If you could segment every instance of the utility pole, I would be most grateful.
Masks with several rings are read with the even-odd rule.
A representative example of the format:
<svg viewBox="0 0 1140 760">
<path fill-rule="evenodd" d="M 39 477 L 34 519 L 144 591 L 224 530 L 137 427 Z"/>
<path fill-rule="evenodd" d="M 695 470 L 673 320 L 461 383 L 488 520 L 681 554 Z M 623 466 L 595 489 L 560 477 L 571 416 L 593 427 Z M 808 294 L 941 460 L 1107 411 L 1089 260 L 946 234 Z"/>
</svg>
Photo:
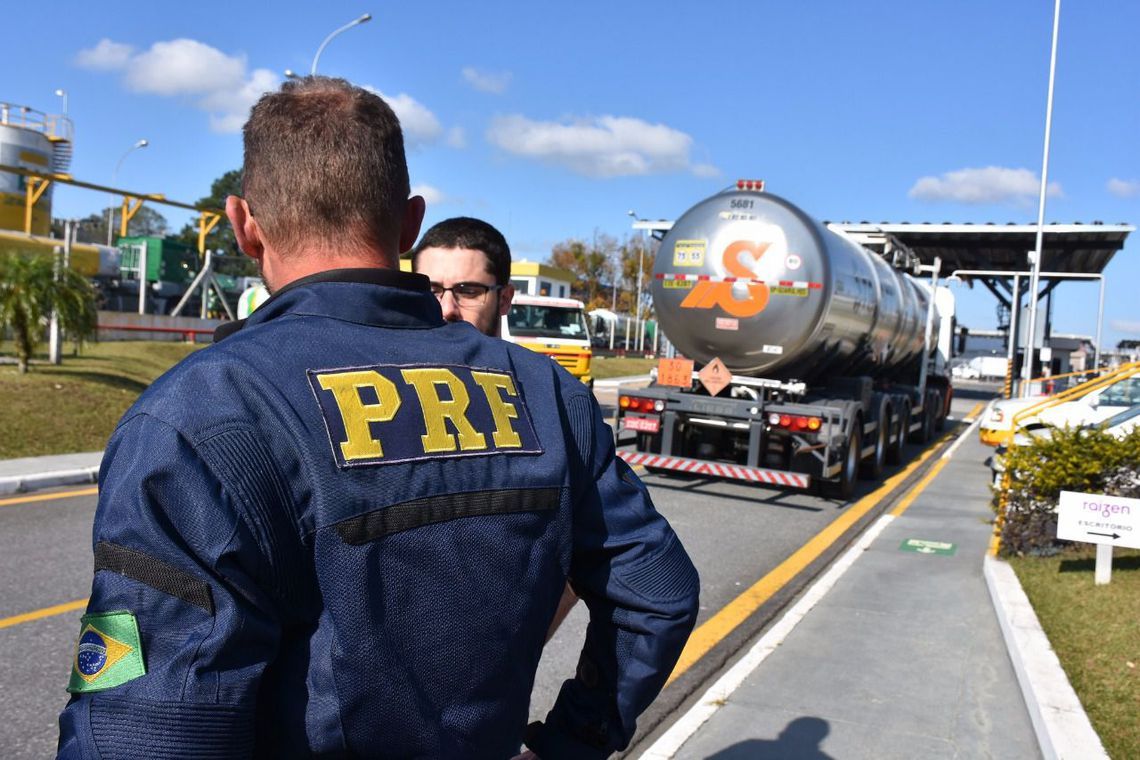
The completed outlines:
<svg viewBox="0 0 1140 760">
<path fill-rule="evenodd" d="M 1058 36 L 1061 0 L 1055 0 L 1055 6 L 1045 127 L 1042 169 L 1040 188 L 1035 250 L 1032 259 L 1032 270 L 1028 289 L 1029 309 L 1025 359 L 1022 369 L 1023 384 L 1020 395 L 1025 396 L 1029 391 L 1029 381 L 1033 376 L 1036 353 L 1035 335 L 1038 318 L 1039 283 L 1042 266 L 1043 230 L 1048 174 L 1048 169 Z"/>
</svg>

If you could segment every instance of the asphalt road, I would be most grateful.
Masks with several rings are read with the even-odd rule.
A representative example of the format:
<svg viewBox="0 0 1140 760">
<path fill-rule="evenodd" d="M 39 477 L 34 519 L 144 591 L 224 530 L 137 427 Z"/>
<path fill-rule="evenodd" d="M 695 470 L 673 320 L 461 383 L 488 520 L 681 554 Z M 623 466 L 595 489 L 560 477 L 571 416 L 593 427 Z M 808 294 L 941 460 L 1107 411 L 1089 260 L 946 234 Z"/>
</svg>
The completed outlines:
<svg viewBox="0 0 1140 760">
<path fill-rule="evenodd" d="M 0 754 L 6 758 L 43 758 L 54 753 L 58 713 L 67 699 L 66 686 L 81 609 L 14 623 L 12 617 L 83 599 L 89 591 L 91 576 L 90 530 L 96 499 L 90 495 L 14 504 L 0 504 L 0 575 L 4 580 L 0 610 L 0 647 L 5 654 L 0 679 Z M 878 484 L 862 483 L 852 502 L 832 501 L 803 493 L 714 480 L 651 474 L 645 478 L 658 509 L 671 521 L 698 568 L 702 583 L 700 625 L 801 547 Z M 753 635 L 842 547 L 838 545 L 729 636 L 667 689 L 641 723 L 646 728 L 667 721 L 670 713 Z M 584 605 L 578 605 L 545 649 L 532 699 L 532 719 L 541 719 L 552 704 L 563 680 L 573 675 L 586 624 Z M 956 401 L 955 413 L 961 417 L 975 402 L 966 398 Z M 611 391 L 599 391 L 602 404 L 613 404 Z M 908 447 L 908 460 L 921 452 L 918 446 Z M 840 544 L 845 544 L 855 536 L 853 530 Z"/>
</svg>

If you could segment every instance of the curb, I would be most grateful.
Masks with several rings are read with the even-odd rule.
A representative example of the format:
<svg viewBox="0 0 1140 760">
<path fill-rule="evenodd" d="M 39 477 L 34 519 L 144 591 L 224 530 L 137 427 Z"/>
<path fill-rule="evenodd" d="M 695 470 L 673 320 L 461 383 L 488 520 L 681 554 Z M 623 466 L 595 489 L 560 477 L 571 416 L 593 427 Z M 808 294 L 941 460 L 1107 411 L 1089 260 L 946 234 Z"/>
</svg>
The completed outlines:
<svg viewBox="0 0 1140 760">
<path fill-rule="evenodd" d="M 16 494 L 39 489 L 70 485 L 93 483 L 97 482 L 99 466 L 53 471 L 13 476 L 0 477 L 0 495 Z"/>
<path fill-rule="evenodd" d="M 984 573 L 1005 642 L 1043 755 L 1046 760 L 1063 760 L 1067 758 L 1109 759 L 1108 755 L 1060 664 L 1016 575 L 1008 563 L 987 555 L 984 562 Z"/>
</svg>

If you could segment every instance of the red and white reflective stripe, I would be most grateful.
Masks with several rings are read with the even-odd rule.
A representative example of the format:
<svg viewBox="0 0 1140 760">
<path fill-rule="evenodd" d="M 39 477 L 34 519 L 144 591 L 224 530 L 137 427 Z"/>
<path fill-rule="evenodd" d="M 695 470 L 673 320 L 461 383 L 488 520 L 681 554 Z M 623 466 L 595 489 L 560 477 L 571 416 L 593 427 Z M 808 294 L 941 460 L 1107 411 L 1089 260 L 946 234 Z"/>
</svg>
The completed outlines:
<svg viewBox="0 0 1140 760">
<path fill-rule="evenodd" d="M 656 280 L 687 281 L 712 281 L 734 283 L 750 283 L 765 284 L 771 287 L 781 287 L 805 289 L 822 289 L 822 283 L 816 282 L 780 280 L 762 280 L 754 278 L 736 277 L 732 276 L 718 277 L 706 274 L 658 273 L 654 275 Z"/>
<path fill-rule="evenodd" d="M 810 476 L 800 473 L 719 463 L 703 460 L 679 457 L 673 457 L 623 450 L 618 450 L 617 454 L 630 465 L 640 465 L 651 468 L 673 470 L 694 474 L 699 474 L 804 489 L 809 488 L 811 480 Z"/>
</svg>

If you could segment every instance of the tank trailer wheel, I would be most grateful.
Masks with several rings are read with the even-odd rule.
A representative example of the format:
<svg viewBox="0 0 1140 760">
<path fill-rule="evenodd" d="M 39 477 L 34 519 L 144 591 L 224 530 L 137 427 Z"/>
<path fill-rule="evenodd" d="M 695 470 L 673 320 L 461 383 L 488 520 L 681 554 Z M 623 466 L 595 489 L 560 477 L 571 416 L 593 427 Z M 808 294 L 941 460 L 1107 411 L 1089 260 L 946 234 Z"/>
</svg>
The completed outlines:
<svg viewBox="0 0 1140 760">
<path fill-rule="evenodd" d="M 904 405 L 896 416 L 892 420 L 893 426 L 897 428 L 897 434 L 894 442 L 890 444 L 886 453 L 886 459 L 889 464 L 896 465 L 903 461 L 908 433 L 907 428 L 909 424 L 910 416 L 910 410 L 909 406 Z"/>
<path fill-rule="evenodd" d="M 928 393 L 925 397 L 921 420 L 921 425 L 919 429 L 911 434 L 910 441 L 921 445 L 930 441 L 934 432 L 932 406 L 933 408 L 934 399 L 932 395 Z"/>
<path fill-rule="evenodd" d="M 829 481 L 821 481 L 821 493 L 828 498 L 847 500 L 852 496 L 859 468 L 861 445 L 861 438 L 859 430 L 860 423 L 857 419 L 843 451 L 843 464 L 837 480 Z"/>
<path fill-rule="evenodd" d="M 884 408 L 880 413 L 878 429 L 875 434 L 875 450 L 870 458 L 862 462 L 860 469 L 860 474 L 863 479 L 874 480 L 879 478 L 883 472 L 889 438 L 890 416 Z"/>
</svg>

